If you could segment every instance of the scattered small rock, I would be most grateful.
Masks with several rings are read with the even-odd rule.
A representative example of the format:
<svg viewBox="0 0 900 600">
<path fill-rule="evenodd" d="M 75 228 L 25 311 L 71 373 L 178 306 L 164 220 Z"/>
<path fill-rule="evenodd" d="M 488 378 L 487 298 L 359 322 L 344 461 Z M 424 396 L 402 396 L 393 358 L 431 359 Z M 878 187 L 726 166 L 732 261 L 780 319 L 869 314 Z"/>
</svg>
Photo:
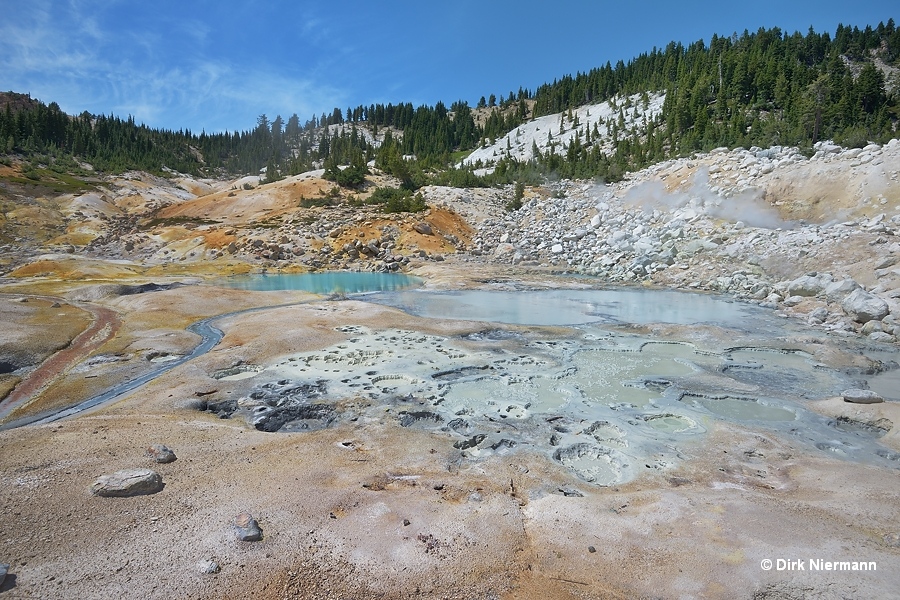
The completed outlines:
<svg viewBox="0 0 900 600">
<path fill-rule="evenodd" d="M 828 312 L 826 308 L 822 307 L 818 307 L 812 311 L 808 314 L 808 318 L 809 322 L 815 324 L 819 324 L 823 323 L 827 320 L 828 316 Z"/>
<path fill-rule="evenodd" d="M 851 389 L 843 391 L 842 396 L 844 401 L 849 403 L 866 404 L 882 403 L 885 400 L 879 395 L 873 391 L 860 389 Z"/>
<path fill-rule="evenodd" d="M 151 444 L 146 450 L 146 455 L 152 459 L 157 463 L 161 463 L 162 464 L 174 462 L 177 458 L 174 452 L 164 445 L 160 444 Z"/>
<path fill-rule="evenodd" d="M 593 546 L 588 546 L 588 549 L 589 553 L 596 553 L 596 548 Z"/>
<path fill-rule="evenodd" d="M 674 476 L 668 478 L 667 481 L 674 487 L 678 487 L 692 483 L 691 480 L 686 478 Z"/>
<path fill-rule="evenodd" d="M 413 229 L 417 232 L 424 235 L 432 235 L 433 231 L 432 227 L 426 222 L 422 221 L 417 223 L 413 225 Z"/>
<path fill-rule="evenodd" d="M 795 295 L 787 298 L 783 301 L 783 304 L 788 307 L 793 307 L 798 305 L 804 301 L 805 297 L 799 295 Z"/>
<path fill-rule="evenodd" d="M 162 479 L 159 474 L 150 469 L 123 469 L 110 475 L 104 475 L 98 478 L 91 486 L 91 491 L 93 495 L 104 497 L 127 497 L 153 494 L 162 490 L 164 486 Z"/>
<path fill-rule="evenodd" d="M 221 571 L 221 567 L 217 561 L 213 560 L 202 560 L 197 565 L 198 571 L 202 574 L 216 574 Z"/>
<path fill-rule="evenodd" d="M 0 586 L 2 586 L 8 573 L 10 566 L 9 564 L 0 564 Z"/>
<path fill-rule="evenodd" d="M 239 541 L 260 541 L 262 538 L 262 531 L 256 519 L 248 512 L 243 512 L 235 517 L 233 525 L 235 530 L 236 536 Z"/>
</svg>

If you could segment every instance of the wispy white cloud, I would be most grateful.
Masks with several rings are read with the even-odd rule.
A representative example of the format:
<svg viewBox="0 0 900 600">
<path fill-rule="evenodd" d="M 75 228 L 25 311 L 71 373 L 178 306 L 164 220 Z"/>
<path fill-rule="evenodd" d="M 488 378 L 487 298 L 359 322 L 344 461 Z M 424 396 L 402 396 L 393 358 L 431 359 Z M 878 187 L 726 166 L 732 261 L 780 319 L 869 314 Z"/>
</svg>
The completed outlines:
<svg viewBox="0 0 900 600">
<path fill-rule="evenodd" d="M 306 76 L 295 76 L 271 66 L 251 67 L 234 63 L 223 57 L 206 58 L 201 50 L 213 29 L 197 19 L 171 20 L 173 30 L 144 30 L 122 27 L 115 32 L 104 26 L 104 10 L 117 5 L 114 1 L 101 4 L 72 0 L 64 8 L 45 0 L 37 0 L 28 10 L 18 9 L 0 23 L 0 88 L 29 93 L 46 102 L 56 101 L 68 112 L 114 113 L 124 117 L 130 115 L 150 125 L 175 129 L 186 128 L 211 131 L 250 128 L 259 113 L 290 115 L 294 112 L 306 116 L 322 111 L 322 106 L 336 106 L 345 101 L 345 94 L 331 85 L 321 82 L 314 72 Z M 191 38 L 190 52 L 171 61 L 171 40 Z M 310 36 L 327 30 L 324 23 L 312 19 L 303 26 Z"/>
<path fill-rule="evenodd" d="M 62 19 L 50 2 L 37 1 L 25 10 L 14 11 L 12 15 L 0 21 L 0 64 L 6 77 L 22 80 L 34 76 L 38 78 L 55 76 L 69 77 L 82 74 L 104 66 L 106 61 L 98 51 L 103 35 L 98 26 L 93 20 L 70 15 Z"/>
<path fill-rule="evenodd" d="M 205 129 L 209 132 L 231 129 L 250 129 L 257 114 L 265 113 L 273 117 L 278 113 L 286 118 L 294 112 L 306 116 L 313 114 L 323 106 L 338 106 L 346 99 L 342 92 L 314 81 L 293 78 L 268 70 L 238 70 L 230 66 L 215 62 L 196 63 L 192 68 L 180 68 L 163 71 L 134 71 L 126 76 L 119 75 L 115 81 L 115 103 L 111 108 L 116 114 L 132 114 L 137 120 L 158 126 L 165 124 L 171 128 Z"/>
</svg>

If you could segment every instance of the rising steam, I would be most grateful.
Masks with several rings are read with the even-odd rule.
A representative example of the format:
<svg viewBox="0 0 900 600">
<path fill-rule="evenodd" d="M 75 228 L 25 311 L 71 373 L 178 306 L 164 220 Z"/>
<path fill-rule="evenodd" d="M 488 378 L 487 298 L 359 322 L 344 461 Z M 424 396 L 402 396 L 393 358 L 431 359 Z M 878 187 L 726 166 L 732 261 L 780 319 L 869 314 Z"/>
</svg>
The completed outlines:
<svg viewBox="0 0 900 600">
<path fill-rule="evenodd" d="M 792 223 L 782 220 L 775 209 L 765 203 L 762 190 L 749 190 L 727 197 L 720 195 L 711 189 L 707 169 L 700 169 L 693 176 L 690 188 L 685 191 L 667 191 L 660 181 L 651 181 L 639 184 L 628 191 L 623 199 L 624 204 L 638 207 L 650 211 L 657 209 L 666 210 L 682 218 L 691 218 L 696 215 L 703 215 L 735 223 L 739 221 L 749 226 L 769 229 L 794 227 Z"/>
</svg>

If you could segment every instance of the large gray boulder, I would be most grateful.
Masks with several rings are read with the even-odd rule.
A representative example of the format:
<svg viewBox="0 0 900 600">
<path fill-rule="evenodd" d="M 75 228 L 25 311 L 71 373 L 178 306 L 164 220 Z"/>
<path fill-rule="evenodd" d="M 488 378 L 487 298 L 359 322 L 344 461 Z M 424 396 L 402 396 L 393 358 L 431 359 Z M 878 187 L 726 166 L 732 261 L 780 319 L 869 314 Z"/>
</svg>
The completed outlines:
<svg viewBox="0 0 900 600">
<path fill-rule="evenodd" d="M 848 389 L 843 392 L 842 395 L 844 401 L 849 403 L 864 404 L 871 404 L 884 402 L 883 398 L 875 392 L 870 390 L 856 389 Z"/>
<path fill-rule="evenodd" d="M 162 490 L 164 485 L 159 474 L 150 469 L 137 468 L 121 470 L 109 475 L 104 475 L 98 478 L 91 486 L 91 491 L 93 495 L 104 497 L 127 497 L 153 494 Z"/>
<path fill-rule="evenodd" d="M 860 286 L 853 279 L 843 279 L 845 280 L 835 281 L 827 285 L 824 291 L 826 298 L 829 302 L 839 303 L 843 302 L 846 297 L 855 290 L 860 289 Z"/>
<path fill-rule="evenodd" d="M 788 295 L 791 296 L 814 297 L 824 292 L 826 288 L 831 282 L 831 277 L 826 275 L 818 275 L 816 276 L 804 275 L 790 282 L 787 287 Z"/>
<path fill-rule="evenodd" d="M 884 300 L 860 288 L 853 291 L 845 298 L 841 305 L 845 313 L 852 317 L 854 320 L 860 323 L 866 323 L 872 320 L 881 320 L 889 314 L 889 306 Z"/>
</svg>

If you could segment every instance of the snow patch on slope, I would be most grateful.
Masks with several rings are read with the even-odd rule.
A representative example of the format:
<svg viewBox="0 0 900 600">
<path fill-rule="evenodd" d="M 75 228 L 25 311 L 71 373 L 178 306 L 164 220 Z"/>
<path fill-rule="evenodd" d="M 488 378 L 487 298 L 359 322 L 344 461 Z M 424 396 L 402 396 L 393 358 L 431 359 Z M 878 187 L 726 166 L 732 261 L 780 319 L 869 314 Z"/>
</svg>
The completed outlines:
<svg viewBox="0 0 900 600">
<path fill-rule="evenodd" d="M 632 135 L 635 130 L 643 134 L 647 123 L 661 114 L 666 94 L 651 94 L 645 105 L 639 93 L 626 98 L 620 96 L 601 103 L 583 106 L 572 110 L 571 120 L 568 111 L 536 118 L 517 127 L 492 143 L 488 139 L 486 144 L 477 149 L 462 161 L 461 165 L 474 166 L 479 160 L 484 165 L 494 164 L 507 155 L 521 162 L 533 160 L 535 145 L 542 154 L 548 152 L 552 146 L 558 154 L 564 153 L 566 147 L 579 134 L 583 145 L 590 130 L 593 145 L 600 144 L 602 151 L 608 154 L 615 150 L 612 135 L 613 123 L 619 123 L 619 139 Z M 594 139 L 594 128 L 595 124 L 600 138 Z M 620 113 L 624 122 L 624 129 L 619 121 Z"/>
</svg>

